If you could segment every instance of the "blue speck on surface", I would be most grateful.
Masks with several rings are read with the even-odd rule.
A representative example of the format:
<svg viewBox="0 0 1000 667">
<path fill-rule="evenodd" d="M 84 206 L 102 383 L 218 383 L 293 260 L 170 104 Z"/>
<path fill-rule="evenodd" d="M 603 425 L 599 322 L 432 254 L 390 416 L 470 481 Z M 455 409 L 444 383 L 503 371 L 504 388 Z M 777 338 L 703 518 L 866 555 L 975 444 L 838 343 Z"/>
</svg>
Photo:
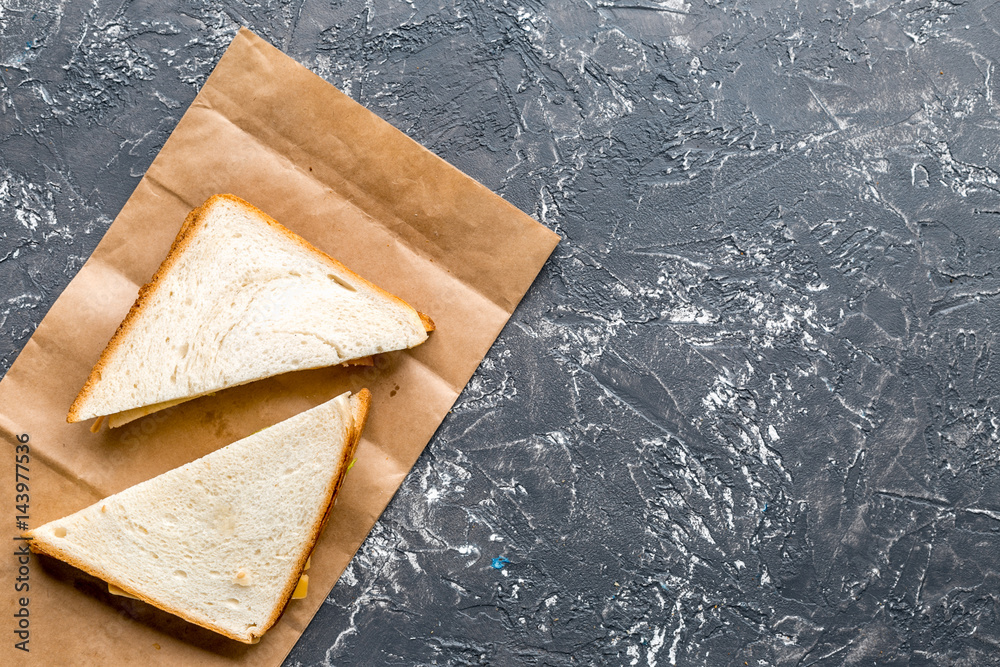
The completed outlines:
<svg viewBox="0 0 1000 667">
<path fill-rule="evenodd" d="M 510 562 L 509 560 L 504 557 L 496 557 L 492 559 L 492 567 L 498 570 L 502 570 L 506 564 Z"/>
</svg>

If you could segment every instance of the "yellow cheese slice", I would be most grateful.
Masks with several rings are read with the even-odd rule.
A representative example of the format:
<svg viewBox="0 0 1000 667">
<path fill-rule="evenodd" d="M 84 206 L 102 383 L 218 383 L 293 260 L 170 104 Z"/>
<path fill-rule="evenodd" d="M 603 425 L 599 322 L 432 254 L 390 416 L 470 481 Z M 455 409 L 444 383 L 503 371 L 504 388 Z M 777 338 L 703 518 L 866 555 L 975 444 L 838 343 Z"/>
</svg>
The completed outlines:
<svg viewBox="0 0 1000 667">
<path fill-rule="evenodd" d="M 302 599 L 306 597 L 308 592 L 308 583 L 309 579 L 307 574 L 302 574 L 298 583 L 290 599 Z"/>
<path fill-rule="evenodd" d="M 192 396 L 188 397 L 170 400 L 159 403 L 132 409 L 110 415 L 108 418 L 109 428 L 116 428 L 147 415 L 179 404 L 201 396 Z"/>
<path fill-rule="evenodd" d="M 109 593 L 113 595 L 120 596 L 137 600 L 140 600 L 140 598 L 114 585 L 115 584 L 108 583 L 108 589 Z"/>
</svg>

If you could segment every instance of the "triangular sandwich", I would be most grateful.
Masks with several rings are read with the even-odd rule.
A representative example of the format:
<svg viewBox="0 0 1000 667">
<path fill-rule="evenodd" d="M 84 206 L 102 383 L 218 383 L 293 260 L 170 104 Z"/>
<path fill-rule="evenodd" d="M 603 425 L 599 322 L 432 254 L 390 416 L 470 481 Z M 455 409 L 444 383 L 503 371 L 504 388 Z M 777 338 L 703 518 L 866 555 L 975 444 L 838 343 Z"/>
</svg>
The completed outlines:
<svg viewBox="0 0 1000 667">
<path fill-rule="evenodd" d="M 241 642 L 253 643 L 276 622 L 298 583 L 351 461 L 368 413 L 370 394 L 365 388 L 355 395 L 345 394 L 173 470 L 114 494 L 80 511 L 27 532 L 32 550 L 53 556 L 106 581 L 124 593 Z"/>
<path fill-rule="evenodd" d="M 168 254 L 151 281 L 140 289 L 138 298 L 101 355 L 67 415 L 70 423 L 110 414 L 113 427 L 155 411 L 222 389 L 288 372 L 336 365 L 380 353 L 412 347 L 425 341 L 434 324 L 402 300 L 368 282 L 246 202 L 232 195 L 215 195 L 189 214 Z"/>
</svg>

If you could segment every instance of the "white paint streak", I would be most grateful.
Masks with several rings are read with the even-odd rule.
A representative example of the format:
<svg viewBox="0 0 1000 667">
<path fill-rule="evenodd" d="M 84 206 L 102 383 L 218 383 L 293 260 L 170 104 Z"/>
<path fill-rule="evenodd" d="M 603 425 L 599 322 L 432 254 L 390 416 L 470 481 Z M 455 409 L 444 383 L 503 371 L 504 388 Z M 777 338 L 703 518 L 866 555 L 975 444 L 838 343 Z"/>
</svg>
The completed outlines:
<svg viewBox="0 0 1000 667">
<path fill-rule="evenodd" d="M 653 630 L 653 635 L 650 641 L 649 647 L 647 651 L 647 662 L 650 667 L 656 667 L 657 663 L 657 655 L 662 648 L 665 642 L 666 632 L 666 628 L 659 628 Z"/>
<path fill-rule="evenodd" d="M 681 614 L 681 599 L 678 598 L 674 606 L 674 615 L 677 618 L 678 624 L 674 631 L 672 643 L 668 653 L 668 660 L 672 666 L 677 666 L 677 650 L 680 643 L 682 633 L 685 627 L 684 620 Z"/>
</svg>

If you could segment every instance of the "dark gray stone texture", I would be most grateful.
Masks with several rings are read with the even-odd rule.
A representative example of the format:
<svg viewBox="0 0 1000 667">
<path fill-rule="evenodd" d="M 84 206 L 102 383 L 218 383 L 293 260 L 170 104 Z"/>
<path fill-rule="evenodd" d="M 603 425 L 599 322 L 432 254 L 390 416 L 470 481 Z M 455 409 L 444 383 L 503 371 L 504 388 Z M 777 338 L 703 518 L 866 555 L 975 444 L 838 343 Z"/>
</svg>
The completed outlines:
<svg viewBox="0 0 1000 667">
<path fill-rule="evenodd" d="M 287 661 L 287 665 L 1000 665 L 1000 356 L 995 356 L 1000 318 L 1000 105 L 1000 3 L 930 0 L 765 0 L 415 1 L 111 2 L 2 0 L 0 4 L 0 370 L 7 369 L 49 307 L 93 249 L 237 30 L 245 24 L 411 136 L 561 234 L 564 239 L 439 432 Z"/>
</svg>

